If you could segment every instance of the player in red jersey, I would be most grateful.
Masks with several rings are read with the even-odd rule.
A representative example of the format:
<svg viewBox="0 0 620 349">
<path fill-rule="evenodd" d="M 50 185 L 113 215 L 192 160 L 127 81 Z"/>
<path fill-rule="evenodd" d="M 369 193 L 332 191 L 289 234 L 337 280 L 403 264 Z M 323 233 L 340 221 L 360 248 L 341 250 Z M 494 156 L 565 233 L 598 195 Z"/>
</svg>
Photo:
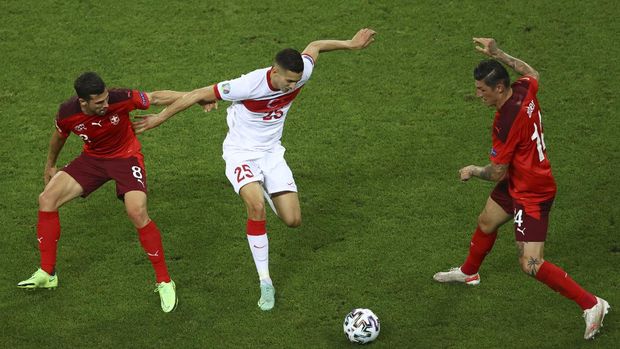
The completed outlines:
<svg viewBox="0 0 620 349">
<path fill-rule="evenodd" d="M 474 38 L 477 50 L 497 60 L 486 60 L 481 62 L 474 71 L 477 94 L 486 105 L 496 108 L 492 134 L 493 146 L 490 153 L 490 164 L 483 167 L 470 165 L 460 169 L 460 180 L 466 181 L 473 177 L 498 183 L 487 200 L 486 205 L 478 218 L 478 226 L 471 240 L 468 257 L 461 266 L 433 275 L 437 282 L 462 282 L 469 285 L 480 284 L 479 268 L 485 257 L 491 250 L 496 238 L 498 228 L 513 218 L 520 263 L 523 271 L 576 303 L 582 308 L 586 324 L 584 339 L 591 339 L 599 330 L 610 305 L 606 301 L 589 293 L 572 280 L 564 270 L 543 259 L 544 243 L 546 239 L 549 213 L 557 190 L 545 148 L 540 108 L 537 98 L 539 73 L 526 63 L 507 54 L 497 47 L 495 40 L 490 38 Z M 511 67 L 522 76 L 511 85 L 508 73 L 500 62 Z"/>
<path fill-rule="evenodd" d="M 55 272 L 57 243 L 60 236 L 59 207 L 78 196 L 86 197 L 109 180 L 116 181 L 116 194 L 124 203 L 129 218 L 138 231 L 139 239 L 155 270 L 157 285 L 163 311 L 170 312 L 176 307 L 177 301 L 174 282 L 170 278 L 166 266 L 160 231 L 147 213 L 147 178 L 140 144 L 132 128 L 129 112 L 136 109 L 148 109 L 150 105 L 169 105 L 186 93 L 171 91 L 142 92 L 128 89 L 107 89 L 104 82 L 96 73 L 88 72 L 77 77 L 74 86 L 77 95 L 61 104 L 56 119 L 56 129 L 51 138 L 44 174 L 45 189 L 39 196 L 39 207 L 37 233 L 41 257 L 40 268 L 28 279 L 18 283 L 18 287 L 27 289 L 46 288 L 57 288 L 58 276 Z M 84 142 L 83 153 L 62 169 L 57 172 L 56 161 L 70 133 L 78 135 Z"/>
</svg>

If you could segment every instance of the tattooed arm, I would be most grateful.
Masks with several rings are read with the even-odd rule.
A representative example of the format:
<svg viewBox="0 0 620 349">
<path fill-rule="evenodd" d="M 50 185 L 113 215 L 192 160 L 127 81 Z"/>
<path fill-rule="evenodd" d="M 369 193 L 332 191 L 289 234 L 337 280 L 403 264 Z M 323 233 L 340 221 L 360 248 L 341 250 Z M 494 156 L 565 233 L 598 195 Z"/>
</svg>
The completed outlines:
<svg viewBox="0 0 620 349">
<path fill-rule="evenodd" d="M 530 76 L 538 80 L 539 78 L 539 73 L 528 64 L 520 59 L 511 56 L 500 49 L 497 45 L 496 41 L 492 38 L 473 38 L 474 43 L 482 45 L 482 47 L 476 46 L 477 50 L 490 57 L 496 59 L 512 68 L 518 73 L 525 76 Z"/>
<path fill-rule="evenodd" d="M 483 167 L 472 165 L 467 166 L 459 170 L 460 176 L 461 181 L 467 181 L 472 177 L 476 177 L 480 178 L 484 180 L 497 182 L 505 178 L 509 165 L 507 164 L 497 164 L 491 163 Z"/>
</svg>

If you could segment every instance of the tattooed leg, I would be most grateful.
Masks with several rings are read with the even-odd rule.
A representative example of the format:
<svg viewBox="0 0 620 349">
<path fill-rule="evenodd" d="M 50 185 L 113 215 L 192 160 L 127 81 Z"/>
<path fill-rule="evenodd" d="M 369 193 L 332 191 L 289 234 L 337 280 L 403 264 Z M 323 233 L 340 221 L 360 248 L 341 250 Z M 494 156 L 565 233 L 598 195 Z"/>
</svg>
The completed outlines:
<svg viewBox="0 0 620 349">
<path fill-rule="evenodd" d="M 544 246 L 544 242 L 527 242 L 517 241 L 517 246 L 520 264 L 523 271 L 530 276 L 535 277 L 540 267 L 544 263 L 543 254 Z"/>
</svg>

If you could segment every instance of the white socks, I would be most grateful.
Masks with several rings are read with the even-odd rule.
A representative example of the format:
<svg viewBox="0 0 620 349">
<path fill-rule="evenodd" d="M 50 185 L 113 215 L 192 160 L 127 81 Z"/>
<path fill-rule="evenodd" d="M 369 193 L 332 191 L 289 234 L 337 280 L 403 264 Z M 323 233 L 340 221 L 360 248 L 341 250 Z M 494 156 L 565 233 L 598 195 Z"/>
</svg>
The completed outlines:
<svg viewBox="0 0 620 349">
<path fill-rule="evenodd" d="M 269 273 L 268 256 L 269 246 L 267 234 L 261 235 L 246 235 L 248 240 L 249 244 L 259 277 L 262 283 L 272 284 Z"/>
</svg>

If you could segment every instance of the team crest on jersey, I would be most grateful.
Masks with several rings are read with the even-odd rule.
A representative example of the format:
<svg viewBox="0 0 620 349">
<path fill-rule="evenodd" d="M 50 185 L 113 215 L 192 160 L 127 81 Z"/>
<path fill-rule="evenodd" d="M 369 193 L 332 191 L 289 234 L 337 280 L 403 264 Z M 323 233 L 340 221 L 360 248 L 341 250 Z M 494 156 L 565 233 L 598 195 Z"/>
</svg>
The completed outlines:
<svg viewBox="0 0 620 349">
<path fill-rule="evenodd" d="M 110 120 L 113 125 L 117 125 L 120 121 L 119 115 L 115 114 L 109 117 Z"/>
<path fill-rule="evenodd" d="M 231 88 L 229 83 L 226 83 L 222 85 L 222 90 L 224 94 L 226 94 L 230 93 L 230 88 Z"/>
<path fill-rule="evenodd" d="M 85 130 L 86 130 L 86 126 L 82 123 L 74 127 L 75 131 L 77 132 L 81 132 Z"/>
</svg>

